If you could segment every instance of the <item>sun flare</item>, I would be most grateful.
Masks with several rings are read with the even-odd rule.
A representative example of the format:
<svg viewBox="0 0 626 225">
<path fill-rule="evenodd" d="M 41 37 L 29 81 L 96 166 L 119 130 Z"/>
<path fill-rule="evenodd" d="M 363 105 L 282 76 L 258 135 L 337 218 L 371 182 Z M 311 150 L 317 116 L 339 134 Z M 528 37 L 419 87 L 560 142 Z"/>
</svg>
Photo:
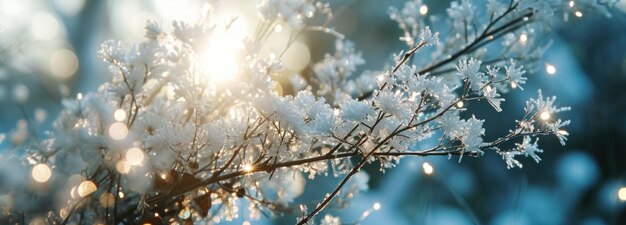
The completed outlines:
<svg viewBox="0 0 626 225">
<path fill-rule="evenodd" d="M 206 46 L 200 54 L 202 62 L 202 68 L 208 82 L 218 84 L 235 80 L 239 72 L 239 67 L 241 63 L 241 59 L 238 53 L 243 49 L 243 42 L 249 31 L 249 27 L 243 19 L 236 14 L 231 13 L 230 16 L 225 16 L 217 19 L 218 23 L 214 28 L 212 35 L 208 40 Z"/>
</svg>

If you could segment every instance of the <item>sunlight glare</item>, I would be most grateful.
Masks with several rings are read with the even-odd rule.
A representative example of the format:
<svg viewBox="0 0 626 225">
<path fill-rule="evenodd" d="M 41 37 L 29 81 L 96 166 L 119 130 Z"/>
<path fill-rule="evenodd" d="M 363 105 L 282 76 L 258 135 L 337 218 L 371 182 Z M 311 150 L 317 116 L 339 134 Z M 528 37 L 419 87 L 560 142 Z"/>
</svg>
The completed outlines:
<svg viewBox="0 0 626 225">
<path fill-rule="evenodd" d="M 550 64 L 546 64 L 546 72 L 550 75 L 554 75 L 556 72 L 556 67 L 554 65 Z"/>
<path fill-rule="evenodd" d="M 619 189 L 618 192 L 618 197 L 620 201 L 626 201 L 626 187 L 623 187 Z"/>
<path fill-rule="evenodd" d="M 433 169 L 432 165 L 427 162 L 424 162 L 422 166 L 425 174 L 428 175 L 432 174 L 434 171 L 434 167 Z"/>
<path fill-rule="evenodd" d="M 231 16 L 225 16 L 218 19 L 215 21 L 219 21 L 212 35 L 208 41 L 206 48 L 200 53 L 200 55 L 207 78 L 209 82 L 217 84 L 234 80 L 239 72 L 239 66 L 240 64 L 237 53 L 242 49 L 242 45 L 244 38 L 248 35 L 249 27 L 241 16 L 232 13 Z"/>
<path fill-rule="evenodd" d="M 419 9 L 420 14 L 422 15 L 426 15 L 428 13 L 428 9 L 427 5 L 422 5 Z"/>
<path fill-rule="evenodd" d="M 545 111 L 540 114 L 540 118 L 543 120 L 547 120 L 550 119 L 551 116 L 549 112 Z"/>
</svg>

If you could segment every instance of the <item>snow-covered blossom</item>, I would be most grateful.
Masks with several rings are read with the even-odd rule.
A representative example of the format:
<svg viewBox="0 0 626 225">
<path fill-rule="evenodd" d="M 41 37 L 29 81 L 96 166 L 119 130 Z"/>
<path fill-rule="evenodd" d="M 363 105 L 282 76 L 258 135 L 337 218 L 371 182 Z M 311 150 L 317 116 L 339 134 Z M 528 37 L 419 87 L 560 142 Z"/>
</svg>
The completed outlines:
<svg viewBox="0 0 626 225">
<path fill-rule="evenodd" d="M 466 22 L 474 20 L 476 10 L 476 6 L 472 4 L 471 0 L 462 0 L 460 1 L 455 1 L 451 2 L 450 7 L 446 10 L 448 14 L 449 18 L 451 18 L 453 22 L 454 27 L 459 30 L 467 29 Z"/>
<path fill-rule="evenodd" d="M 347 121 L 361 121 L 365 119 L 367 115 L 371 115 L 375 112 L 370 102 L 366 101 L 358 101 L 351 99 L 344 102 L 340 105 L 341 111 L 341 118 Z"/>
<path fill-rule="evenodd" d="M 541 90 L 538 90 L 537 93 L 538 96 L 537 99 L 529 99 L 526 103 L 525 111 L 529 112 L 535 110 L 542 113 L 545 112 L 551 114 L 559 113 L 560 112 L 567 111 L 571 109 L 570 107 L 558 107 L 553 104 L 555 104 L 556 96 L 548 97 L 544 98 Z"/>
<path fill-rule="evenodd" d="M 320 93 L 324 94 L 328 93 L 332 93 L 332 96 L 336 97 L 342 94 L 346 94 L 343 88 L 349 81 L 353 79 L 352 77 L 358 66 L 364 64 L 365 62 L 361 56 L 361 53 L 356 51 L 353 43 L 347 40 L 339 39 L 335 41 L 335 51 L 334 55 L 328 54 L 325 55 L 323 60 L 313 65 L 313 70 L 317 79 L 321 82 Z"/>
<path fill-rule="evenodd" d="M 526 83 L 527 78 L 523 76 L 526 72 L 523 68 L 524 68 L 522 64 L 518 67 L 516 67 L 516 63 L 512 60 L 510 60 L 510 65 L 505 67 L 505 74 L 508 80 L 516 85 L 522 90 L 524 90 L 523 89 L 522 85 Z"/>
<path fill-rule="evenodd" d="M 426 26 L 420 33 L 419 37 L 420 37 L 421 42 L 425 43 L 428 46 L 436 46 L 440 44 L 439 41 L 439 32 L 437 32 L 433 34 L 430 29 L 429 26 Z"/>
<path fill-rule="evenodd" d="M 479 72 L 482 61 L 472 58 L 469 59 L 465 59 L 461 60 L 460 59 L 456 69 L 458 73 L 463 79 L 467 79 L 469 81 L 471 89 L 475 91 L 479 91 L 485 83 L 486 78 L 484 73 Z"/>
<path fill-rule="evenodd" d="M 523 153 L 518 151 L 505 151 L 507 152 L 502 152 L 500 153 L 507 166 L 507 169 L 510 169 L 516 167 L 522 168 L 523 166 L 519 161 L 515 159 L 515 156 L 520 155 L 524 154 Z"/>
<path fill-rule="evenodd" d="M 283 20 L 292 27 L 298 29 L 304 27 L 304 18 L 309 18 L 313 17 L 316 9 L 311 0 L 262 0 L 258 6 L 259 11 L 263 18 L 268 21 L 272 21 L 276 19 L 280 19 Z"/>
<path fill-rule="evenodd" d="M 405 42 L 408 46 L 413 47 L 417 44 L 418 35 L 423 34 L 420 30 L 423 24 L 424 15 L 420 14 L 420 8 L 425 6 L 421 0 L 415 0 L 411 1 L 405 1 L 403 9 L 398 9 L 394 7 L 389 7 L 388 12 L 390 19 L 396 21 L 400 29 L 404 30 L 404 35 L 400 39 Z M 430 37 L 428 36 L 424 36 L 424 38 Z M 424 39 L 420 38 L 420 40 L 424 40 Z"/>
<path fill-rule="evenodd" d="M 145 28 L 145 37 L 151 40 L 156 40 L 161 37 L 163 36 L 164 32 L 158 22 L 153 20 L 149 20 Z"/>
<path fill-rule="evenodd" d="M 537 141 L 540 139 L 536 139 L 533 143 L 531 138 L 527 136 L 524 136 L 524 138 L 521 144 L 520 143 L 516 143 L 517 149 L 522 152 L 523 152 L 525 156 L 533 158 L 538 164 L 541 159 L 537 154 L 537 153 L 541 153 L 544 151 L 538 148 L 538 146 Z"/>
<path fill-rule="evenodd" d="M 501 102 L 505 101 L 505 99 L 500 97 L 500 95 L 495 87 L 488 86 L 487 85 L 483 91 L 483 95 L 485 98 L 489 103 L 497 112 L 501 112 L 502 110 L 501 106 Z"/>
</svg>

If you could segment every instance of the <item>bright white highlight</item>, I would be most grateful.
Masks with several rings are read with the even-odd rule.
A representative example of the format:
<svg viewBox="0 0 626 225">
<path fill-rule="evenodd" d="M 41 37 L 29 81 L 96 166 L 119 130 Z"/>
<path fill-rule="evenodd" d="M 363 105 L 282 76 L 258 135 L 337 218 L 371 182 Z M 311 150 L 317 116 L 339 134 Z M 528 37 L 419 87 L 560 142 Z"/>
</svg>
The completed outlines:
<svg viewBox="0 0 626 225">
<path fill-rule="evenodd" d="M 85 197 L 89 195 L 97 190 L 97 187 L 94 182 L 87 180 L 81 183 L 78 188 L 78 193 L 80 197 Z"/>
<path fill-rule="evenodd" d="M 526 43 L 528 39 L 528 36 L 524 33 L 522 34 L 521 34 L 519 39 L 521 43 Z"/>
<path fill-rule="evenodd" d="M 243 165 L 243 170 L 246 172 L 250 172 L 254 169 L 252 165 L 248 164 L 244 164 L 246 165 Z"/>
<path fill-rule="evenodd" d="M 52 174 L 52 172 L 48 165 L 43 163 L 42 164 L 38 164 L 35 166 L 33 168 L 31 172 L 32 178 L 36 181 L 40 183 L 42 183 L 47 182 L 50 178 Z"/>
<path fill-rule="evenodd" d="M 77 70 L 79 65 L 79 61 L 77 57 L 74 52 L 68 49 L 61 49 L 54 52 L 51 57 L 49 62 L 50 72 L 55 78 L 62 79 L 66 79 L 74 75 Z"/>
<path fill-rule="evenodd" d="M 283 28 L 284 27 L 280 24 L 278 24 L 274 27 L 274 31 L 277 33 L 278 33 L 282 32 Z"/>
<path fill-rule="evenodd" d="M 583 16 L 583 13 L 579 11 L 577 11 L 573 14 L 577 17 L 579 17 L 579 18 Z"/>
<path fill-rule="evenodd" d="M 121 140 L 125 139 L 128 134 L 128 129 L 126 125 L 124 123 L 120 122 L 116 122 L 112 124 L 109 129 L 109 134 L 112 139 L 117 140 Z"/>
<path fill-rule="evenodd" d="M 134 147 L 132 148 L 131 148 L 126 152 L 125 157 L 126 160 L 130 165 L 137 166 L 141 165 L 143 163 L 145 156 L 142 150 L 138 148 Z"/>
<path fill-rule="evenodd" d="M 426 15 L 428 13 L 428 9 L 427 5 L 422 5 L 419 10 L 419 13 L 422 15 Z"/>
<path fill-rule="evenodd" d="M 131 168 L 131 164 L 129 163 L 125 160 L 121 160 L 117 162 L 116 167 L 117 171 L 122 174 L 126 174 L 130 172 Z"/>
<path fill-rule="evenodd" d="M 549 117 L 551 117 L 549 112 L 543 112 L 540 114 L 540 118 L 543 120 L 547 120 L 551 118 Z"/>
<path fill-rule="evenodd" d="M 556 67 L 554 65 L 550 64 L 546 64 L 546 72 L 551 75 L 554 75 L 556 72 Z"/>
<path fill-rule="evenodd" d="M 231 17 L 224 17 L 216 21 L 223 21 L 223 23 L 215 27 L 212 35 L 208 41 L 207 46 L 200 54 L 202 61 L 204 70 L 210 83 L 219 84 L 228 81 L 234 80 L 239 72 L 240 60 L 237 53 L 242 49 L 242 42 L 247 35 L 249 29 L 243 18 Z"/>
<path fill-rule="evenodd" d="M 381 204 L 377 202 L 375 204 L 374 202 L 373 209 L 376 210 L 380 210 L 381 206 Z"/>
<path fill-rule="evenodd" d="M 626 201 L 626 187 L 623 187 L 619 189 L 618 192 L 618 197 L 620 201 Z"/>
<path fill-rule="evenodd" d="M 53 16 L 48 13 L 42 12 L 44 13 L 39 13 L 35 14 L 31 20 L 31 31 L 34 37 L 39 40 L 50 40 L 54 38 L 58 35 L 59 31 L 59 24 L 57 19 Z"/>
<path fill-rule="evenodd" d="M 123 109 L 117 109 L 114 113 L 114 119 L 119 122 L 120 122 L 126 119 L 127 114 L 126 113 Z"/>
<path fill-rule="evenodd" d="M 429 175 L 433 173 L 434 171 L 434 167 L 433 169 L 432 165 L 427 162 L 424 162 L 422 166 L 425 174 Z"/>
</svg>

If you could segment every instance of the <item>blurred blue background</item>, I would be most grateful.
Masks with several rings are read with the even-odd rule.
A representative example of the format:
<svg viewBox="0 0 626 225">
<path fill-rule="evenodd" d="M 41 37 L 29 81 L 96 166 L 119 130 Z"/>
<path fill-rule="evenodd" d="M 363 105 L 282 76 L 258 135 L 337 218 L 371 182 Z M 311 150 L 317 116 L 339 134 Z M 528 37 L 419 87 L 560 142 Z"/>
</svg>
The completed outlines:
<svg viewBox="0 0 626 225">
<path fill-rule="evenodd" d="M 486 119 L 487 141 L 511 128 L 526 99 L 534 96 L 540 87 L 547 96 L 556 95 L 560 104 L 572 106 L 572 110 L 562 116 L 573 121 L 568 130 L 570 137 L 567 145 L 563 147 L 549 137 L 539 142 L 545 151 L 539 164 L 523 158 L 524 168 L 507 170 L 499 155 L 488 153 L 482 158 L 465 157 L 460 164 L 456 158 L 436 157 L 403 159 L 398 167 L 380 173 L 377 165 L 366 168 L 370 175 L 370 191 L 357 196 L 347 208 L 328 212 L 342 217 L 344 223 L 354 222 L 376 202 L 381 204 L 381 210 L 371 212 L 361 224 L 431 224 L 486 224 L 493 225 L 516 224 L 581 224 L 585 225 L 626 224 L 626 203 L 618 198 L 618 190 L 626 185 L 626 16 L 626 4 L 622 1 L 611 10 L 612 18 L 596 12 L 585 12 L 584 17 L 556 21 L 553 35 L 554 43 L 542 60 L 557 67 L 556 75 L 549 75 L 541 68 L 530 75 L 525 91 L 507 95 L 503 113 L 497 113 L 487 107 L 477 107 L 474 113 Z M 95 57 L 99 44 L 108 39 L 116 39 L 131 42 L 142 41 L 143 25 L 147 19 L 158 19 L 168 26 L 173 19 L 195 19 L 185 12 L 199 9 L 201 1 L 125 1 L 121 0 L 103 1 L 76 0 L 28 1 L 0 0 L 0 130 L 5 140 L 0 143 L 0 151 L 13 151 L 12 142 L 21 128 L 43 136 L 61 107 L 60 99 L 82 92 L 93 91 L 110 77 L 105 66 Z M 389 63 L 390 55 L 405 48 L 398 38 L 402 33 L 386 13 L 388 6 L 402 7 L 403 1 L 344 1 L 331 2 L 337 10 L 332 26 L 352 40 L 368 62 L 360 70 L 379 70 Z M 332 36 L 312 33 L 301 40 L 309 45 L 311 62 L 319 61 L 326 52 L 332 51 Z M 315 201 L 334 186 L 337 179 L 322 178 L 308 183 L 306 193 L 298 199 L 305 202 Z M 450 1 L 426 0 L 430 15 L 443 15 Z M 254 5 L 240 1 L 230 6 L 253 14 Z M 292 223 L 293 216 L 276 221 L 264 220 L 260 224 Z M 19 119 L 34 120 L 40 118 L 41 122 L 20 128 Z M 426 161 L 434 167 L 434 174 L 425 175 L 422 166 Z"/>
</svg>

